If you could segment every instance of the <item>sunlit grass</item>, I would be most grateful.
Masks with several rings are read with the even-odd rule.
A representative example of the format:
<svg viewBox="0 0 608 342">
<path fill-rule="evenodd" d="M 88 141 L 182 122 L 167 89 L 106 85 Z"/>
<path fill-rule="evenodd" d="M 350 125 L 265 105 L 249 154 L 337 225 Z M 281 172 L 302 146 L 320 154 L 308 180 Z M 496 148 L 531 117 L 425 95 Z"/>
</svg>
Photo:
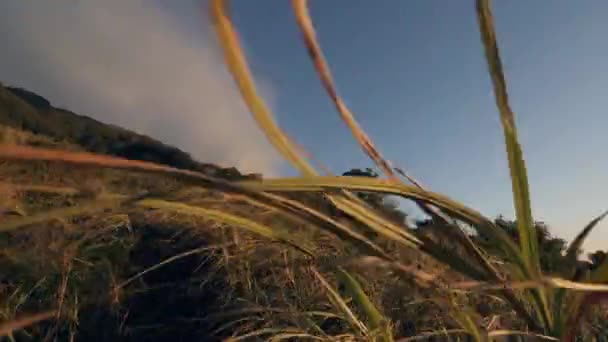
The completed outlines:
<svg viewBox="0 0 608 342">
<path fill-rule="evenodd" d="M 163 267 L 184 258 L 212 250 L 223 251 L 222 263 L 238 272 L 235 283 L 241 292 L 234 295 L 240 300 L 248 298 L 269 304 L 300 302 L 288 311 L 267 307 L 221 325 L 218 331 L 234 329 L 232 341 L 257 338 L 282 339 L 404 341 L 437 336 L 467 336 L 476 341 L 486 341 L 507 335 L 532 337 L 540 339 L 574 341 L 593 299 L 602 298 L 608 290 L 608 260 L 592 271 L 575 272 L 578 251 L 587 235 L 606 214 L 601 215 L 584 228 L 567 250 L 568 272 L 561 275 L 545 274 L 541 268 L 539 247 L 531 209 L 529 188 L 522 148 L 518 141 L 514 114 L 511 110 L 489 0 L 477 0 L 476 7 L 481 37 L 503 130 L 512 183 L 513 202 L 516 210 L 518 241 L 514 240 L 491 220 L 472 208 L 440 193 L 428 190 L 403 170 L 394 168 L 377 149 L 339 96 L 315 33 L 305 0 L 293 0 L 293 7 L 304 41 L 323 86 L 362 149 L 385 174 L 387 178 L 320 176 L 302 151 L 280 128 L 257 90 L 228 11 L 227 0 L 211 0 L 210 12 L 228 67 L 244 100 L 259 126 L 276 149 L 301 173 L 300 177 L 228 182 L 200 173 L 166 166 L 87 153 L 39 149 L 12 145 L 0 145 L 0 160 L 24 162 L 50 162 L 80 168 L 107 168 L 177 179 L 184 186 L 223 193 L 229 198 L 242 200 L 250 206 L 271 213 L 272 221 L 259 214 L 240 212 L 230 205 L 218 206 L 175 198 L 173 191 L 120 194 L 108 192 L 71 206 L 0 221 L 0 234 L 56 220 L 68 221 L 78 215 L 100 216 L 127 207 L 143 215 L 163 213 L 193 220 L 209 220 L 218 225 L 206 229 L 219 231 L 226 241 L 226 227 L 238 228 L 256 239 L 253 245 L 246 244 L 234 229 L 229 242 L 189 250 L 139 271 L 122 281 L 109 274 L 119 302 L 119 291 L 150 273 L 163 271 Z M 383 280 L 385 286 L 393 282 L 413 284 L 411 288 L 424 293 L 419 298 L 445 310 L 435 327 L 421 327 L 417 335 L 401 339 L 396 334 L 396 325 L 370 289 L 375 282 Z M 357 192 L 390 194 L 414 201 L 444 229 L 442 233 L 463 249 L 462 253 L 442 248 L 433 240 L 418 235 L 404 223 L 393 222 L 356 196 Z M 489 296 L 515 314 L 517 322 L 507 329 L 496 329 L 483 323 L 484 314 L 472 303 L 472 297 Z M 494 259 L 465 233 L 463 227 L 490 237 L 491 243 L 506 255 L 499 269 Z M 40 184 L 8 184 L 17 191 L 34 191 L 73 196 L 82 192 L 78 189 Z M 324 200 L 338 212 L 348 215 L 349 220 L 339 219 L 292 194 L 313 194 L 318 201 Z M 52 316 L 42 314 L 0 325 L 0 330 L 6 334 Z M 265 273 L 264 280 L 288 279 L 282 285 L 296 292 L 295 299 L 282 288 L 266 294 L 257 273 Z M 255 260 L 265 248 L 285 258 L 284 267 L 279 270 L 263 265 L 277 260 Z M 398 255 L 402 252 L 432 260 L 443 268 L 424 269 Z M 349 247 L 339 258 L 328 257 L 319 246 L 326 242 Z M 328 306 L 325 310 L 303 310 L 304 303 L 320 292 Z M 333 318 L 341 333 L 333 333 L 321 323 Z M 380 280 L 370 276 L 365 270 L 383 271 Z M 245 257 L 253 249 L 258 253 L 252 258 Z M 355 262 L 363 272 L 349 267 Z M 265 246 L 260 240 L 278 244 Z M 405 183 L 396 174 L 405 175 Z M 74 256 L 68 264 L 78 262 Z"/>
</svg>

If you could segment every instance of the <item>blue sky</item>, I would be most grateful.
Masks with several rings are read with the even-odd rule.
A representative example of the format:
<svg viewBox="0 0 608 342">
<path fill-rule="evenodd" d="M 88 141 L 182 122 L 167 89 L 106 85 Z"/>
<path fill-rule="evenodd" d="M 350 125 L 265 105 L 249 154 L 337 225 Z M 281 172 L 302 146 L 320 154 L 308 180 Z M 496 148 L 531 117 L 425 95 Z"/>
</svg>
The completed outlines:
<svg viewBox="0 0 608 342">
<path fill-rule="evenodd" d="M 340 92 L 363 126 L 387 158 L 406 169 L 430 188 L 457 198 L 489 215 L 513 213 L 503 138 L 480 43 L 472 1 L 375 1 L 311 1 L 311 15 Z M 553 224 L 557 234 L 570 237 L 590 219 L 608 206 L 608 162 L 604 156 L 608 141 L 606 134 L 608 99 L 607 45 L 601 43 L 608 32 L 608 3 L 604 1 L 495 1 L 494 9 L 500 46 L 504 61 L 510 93 L 529 170 L 533 203 L 537 218 Z M 276 114 L 281 125 L 314 155 L 336 172 L 371 165 L 356 145 L 321 88 L 302 43 L 287 1 L 243 2 L 234 3 L 234 18 L 249 52 L 253 70 L 274 85 L 277 100 Z M 600 227 L 588 246 L 595 249 L 606 245 L 608 236 Z"/>
<path fill-rule="evenodd" d="M 0 67 L 0 81 L 38 91 L 57 104 L 96 118 L 147 133 L 189 151 L 199 159 L 293 176 L 293 170 L 268 153 L 261 135 L 252 133 L 255 129 L 221 61 L 217 46 L 199 1 L 164 2 L 110 0 L 103 2 L 50 1 L 42 5 L 15 0 L 0 3 L 0 44 L 6 47 Z M 459 200 L 489 216 L 513 214 L 508 172 L 501 129 L 479 39 L 473 1 L 413 0 L 311 0 L 311 13 L 340 93 L 366 131 L 386 157 L 409 172 L 429 188 Z M 603 43 L 608 32 L 608 2 L 602 0 L 493 1 L 499 41 L 511 97 L 528 166 L 535 217 L 552 225 L 556 234 L 570 239 L 587 221 L 608 207 L 608 162 L 604 156 L 608 141 L 604 131 L 608 121 L 604 112 L 608 105 L 608 45 Z M 336 172 L 373 166 L 354 141 L 322 89 L 303 45 L 288 0 L 241 1 L 233 1 L 233 16 L 254 71 L 282 127 L 319 160 Z M 606 248 L 608 222 L 596 230 L 587 244 L 588 249 Z"/>
</svg>

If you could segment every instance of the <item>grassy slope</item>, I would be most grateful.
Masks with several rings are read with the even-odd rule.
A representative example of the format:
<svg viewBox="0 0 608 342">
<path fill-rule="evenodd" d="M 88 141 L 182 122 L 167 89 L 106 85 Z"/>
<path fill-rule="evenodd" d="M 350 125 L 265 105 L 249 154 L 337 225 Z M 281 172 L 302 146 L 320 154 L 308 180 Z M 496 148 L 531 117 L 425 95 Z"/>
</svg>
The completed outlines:
<svg viewBox="0 0 608 342">
<path fill-rule="evenodd" d="M 12 233 L 0 233 L 0 280 L 4 285 L 0 290 L 2 301 L 0 317 L 7 320 L 26 314 L 60 307 L 64 313 L 61 319 L 38 325 L 27 332 L 36 338 L 54 334 L 61 340 L 74 335 L 78 340 L 153 339 L 208 339 L 260 327 L 293 324 L 302 320 L 299 312 L 314 310 L 331 311 L 323 292 L 311 273 L 302 268 L 304 259 L 300 254 L 237 229 L 205 220 L 132 208 L 43 222 Z M 109 193 L 124 194 L 147 190 L 171 192 L 164 198 L 175 199 L 207 208 L 221 207 L 258 221 L 271 221 L 275 224 L 286 225 L 271 212 L 255 208 L 239 199 L 201 189 L 185 188 L 178 182 L 162 177 L 103 170 L 79 170 L 50 163 L 6 163 L 0 163 L 2 194 L 0 198 L 0 219 L 10 219 L 18 215 L 34 216 L 45 210 L 78 205 Z M 238 172 L 195 162 L 182 152 L 143 136 L 50 106 L 48 101 L 34 94 L 0 87 L 0 142 L 72 150 L 85 150 L 159 162 L 173 166 L 199 170 L 213 168 L 227 178 L 238 177 Z M 318 242 L 319 255 L 330 262 L 341 255 L 350 254 L 351 247 L 324 233 L 310 231 L 307 227 L 287 227 L 296 233 Z M 266 308 L 285 310 L 282 314 L 261 313 L 219 332 L 213 330 L 244 314 L 218 318 L 211 315 L 223 311 Z M 223 246 L 186 257 L 140 277 L 117 290 L 116 285 L 143 270 L 168 258 L 193 249 L 218 245 Z M 372 284 L 376 301 L 389 303 L 413 300 L 417 291 L 400 287 L 394 292 L 379 284 Z M 432 309 L 420 307 L 395 307 L 389 313 L 410 332 L 414 325 L 430 325 L 425 315 L 410 321 L 414 313 Z M 326 331 L 348 331 L 344 323 L 332 318 L 317 318 L 313 320 Z M 58 193 L 16 186 L 25 184 L 42 185 L 75 189 L 76 193 Z M 124 152 L 145 144 L 147 153 L 134 155 Z M 177 160 L 165 157 L 169 150 L 181 156 Z M 308 199 L 322 208 L 317 197 Z M 27 335 L 22 332 L 15 335 L 23 338 Z M 127 145 L 122 150 L 115 145 Z"/>
<path fill-rule="evenodd" d="M 194 217 L 126 207 L 121 209 L 35 224 L 18 231 L 0 234 L 0 320 L 9 320 L 27 313 L 61 308 L 61 319 L 46 322 L 27 330 L 34 340 L 47 336 L 57 336 L 60 341 L 74 336 L 77 340 L 211 340 L 231 334 L 267 327 L 311 326 L 303 312 L 320 311 L 337 313 L 331 307 L 301 254 L 233 227 Z M 0 219 L 10 219 L 17 215 L 34 216 L 49 209 L 74 206 L 112 194 L 131 194 L 146 190 L 166 193 L 163 197 L 206 208 L 221 208 L 257 221 L 270 222 L 316 242 L 318 260 L 313 264 L 323 272 L 324 264 L 335 264 L 335 259 L 354 253 L 352 247 L 329 235 L 284 222 L 271 212 L 254 207 L 240 199 L 200 188 L 185 187 L 177 181 L 163 177 L 104 170 L 78 169 L 42 162 L 25 164 L 0 162 Z M 159 162 L 182 168 L 213 170 L 227 178 L 239 177 L 238 172 L 195 162 L 182 152 L 143 136 L 50 106 L 46 100 L 30 93 L 0 88 L 0 142 L 74 150 L 85 150 Z M 434 304 L 413 302 L 430 295 L 425 290 L 397 279 L 382 269 L 363 268 L 358 270 L 373 280 L 364 285 L 368 293 L 395 325 L 394 331 L 399 336 L 415 334 L 422 327 L 429 329 L 448 327 L 452 324 Z M 344 321 L 329 317 L 313 317 L 314 324 L 330 334 L 350 331 Z M 426 271 L 437 272 L 436 264 L 407 250 L 394 250 L 405 263 L 416 263 Z M 491 316 L 501 311 L 499 304 L 471 297 L 466 299 Z M 126 283 L 134 275 L 181 253 L 193 253 Z M 298 200 L 315 203 L 318 208 L 331 214 L 315 194 L 293 194 Z M 21 187 L 27 184 L 75 189 L 72 193 L 48 191 L 44 189 Z M 517 319 L 504 315 L 502 320 L 517 325 Z M 225 326 L 229 321 L 249 317 L 235 325 Z M 165 155 L 172 150 L 181 158 L 171 159 Z M 27 333 L 21 332 L 15 335 L 24 340 Z M 233 315 L 215 316 L 219 313 L 225 314 L 237 310 Z M 144 144 L 145 149 L 130 148 Z"/>
<path fill-rule="evenodd" d="M 326 299 L 310 273 L 305 270 L 303 255 L 238 229 L 203 219 L 134 208 L 116 210 L 35 224 L 13 232 L 0 234 L 0 320 L 10 320 L 25 314 L 60 308 L 64 313 L 61 319 L 36 325 L 27 331 L 35 340 L 51 334 L 64 341 L 72 336 L 81 341 L 150 340 L 210 340 L 247 330 L 301 320 L 298 312 L 313 310 L 328 310 Z M 162 177 L 103 170 L 76 170 L 50 163 L 2 163 L 0 167 L 1 190 L 0 218 L 9 220 L 18 215 L 33 216 L 53 208 L 73 207 L 109 193 L 125 194 L 146 190 L 171 192 L 163 197 L 207 208 L 221 208 L 260 221 L 287 226 L 271 212 L 258 209 L 237 198 L 199 188 L 185 188 L 178 182 Z M 319 242 L 319 255 L 330 260 L 345 253 L 348 248 L 326 234 L 309 231 L 304 227 L 288 227 L 296 233 Z M 75 149 L 79 146 L 55 142 L 50 138 L 4 127 L 0 131 L 6 142 Z M 140 272 L 165 260 L 198 248 L 209 248 L 172 262 L 123 286 L 117 286 Z M 81 190 L 75 193 L 56 193 L 21 186 L 25 184 L 43 185 Z M 316 321 L 325 329 L 346 332 L 347 326 L 330 318 Z M 253 315 L 237 312 L 272 308 L 294 311 L 280 314 L 265 312 Z M 215 331 L 229 322 L 250 315 L 249 320 Z M 26 338 L 26 333 L 16 333 L 17 338 Z M 233 311 L 238 311 L 233 314 L 215 317 Z"/>
<path fill-rule="evenodd" d="M 53 220 L 15 232 L 0 234 L 0 299 L 0 322 L 13 319 L 24 314 L 62 307 L 62 311 L 70 312 L 61 319 L 15 335 L 19 340 L 31 333 L 34 340 L 46 336 L 58 336 L 61 341 L 75 334 L 78 340 L 104 340 L 150 338 L 162 340 L 172 337 L 185 339 L 206 337 L 210 334 L 211 320 L 208 313 L 217 311 L 212 307 L 231 305 L 227 273 L 221 267 L 221 260 L 213 249 L 166 265 L 161 272 L 153 272 L 116 291 L 117 283 L 167 258 L 193 248 L 221 243 L 226 240 L 225 230 L 210 222 L 180 217 L 168 217 L 141 210 L 123 210 L 102 215 L 86 215 L 66 220 Z M 144 136 L 51 106 L 44 98 L 29 92 L 0 86 L 0 142 L 72 150 L 83 150 L 157 162 L 176 167 L 197 170 L 227 178 L 242 177 L 236 169 L 223 169 L 214 165 L 198 163 L 184 152 Z M 192 198 L 198 205 L 233 205 L 221 195 L 198 189 L 185 189 L 170 179 L 104 170 L 78 170 L 48 163 L 25 164 L 0 162 L 0 220 L 10 220 L 17 215 L 34 216 L 43 211 L 66 206 L 74 206 L 106 193 L 130 193 L 140 191 L 173 191 L 175 196 Z M 80 193 L 73 194 L 23 188 L 24 184 L 74 188 Z"/>
<path fill-rule="evenodd" d="M 242 232 L 207 220 L 131 208 L 102 214 L 98 213 L 36 224 L 14 232 L 0 233 L 0 321 L 15 319 L 25 314 L 60 308 L 63 314 L 61 319 L 47 322 L 15 334 L 16 339 L 39 339 L 50 335 L 64 341 L 73 336 L 78 340 L 192 340 L 207 340 L 248 328 L 247 321 L 218 332 L 212 331 L 235 317 L 212 318 L 211 314 L 229 310 L 271 305 L 284 306 L 283 294 L 279 295 L 277 285 L 287 281 L 283 266 L 278 274 L 270 266 L 277 260 L 298 259 L 281 247 Z M 276 220 L 272 215 L 263 215 L 256 209 L 238 199 L 200 189 L 185 188 L 172 179 L 106 170 L 79 170 L 50 163 L 0 163 L 0 220 L 11 220 L 19 215 L 34 216 L 46 210 L 76 206 L 107 193 L 126 194 L 141 191 L 172 191 L 169 197 L 207 208 L 220 206 L 259 220 Z M 209 172 L 228 178 L 240 177 L 238 171 L 195 162 L 187 154 L 149 138 L 50 106 L 48 101 L 31 93 L 0 87 L 0 142 L 70 150 L 84 150 L 158 162 L 177 167 Z M 158 271 L 149 273 L 117 289 L 117 284 L 170 257 L 198 248 L 208 248 L 219 245 L 223 247 L 203 251 L 167 264 Z M 26 184 L 74 188 L 77 193 L 60 193 L 21 186 Z M 307 291 L 309 299 L 319 298 L 314 287 L 308 286 L 287 291 Z M 259 294 L 271 294 L 267 299 Z"/>
</svg>

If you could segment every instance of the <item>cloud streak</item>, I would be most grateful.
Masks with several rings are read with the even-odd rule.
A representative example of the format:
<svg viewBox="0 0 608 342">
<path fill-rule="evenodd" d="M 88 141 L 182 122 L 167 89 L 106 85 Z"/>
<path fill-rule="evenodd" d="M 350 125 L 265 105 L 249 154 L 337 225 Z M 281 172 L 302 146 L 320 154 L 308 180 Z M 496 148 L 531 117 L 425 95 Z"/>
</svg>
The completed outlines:
<svg viewBox="0 0 608 342">
<path fill-rule="evenodd" d="M 236 166 L 241 170 L 275 174 L 280 166 L 280 159 L 250 117 L 224 66 L 206 18 L 201 18 L 200 32 L 187 31 L 175 18 L 150 1 L 138 0 L 76 1 L 71 0 L 35 1 L 8 1 L 0 2 L 0 45 L 3 51 L 0 60 L 0 82 L 25 87 L 47 97 L 52 103 L 95 118 L 146 134 L 190 152 L 196 158 L 205 162 L 214 162 L 224 166 Z M 262 92 L 272 94 L 272 90 L 266 87 Z"/>
</svg>

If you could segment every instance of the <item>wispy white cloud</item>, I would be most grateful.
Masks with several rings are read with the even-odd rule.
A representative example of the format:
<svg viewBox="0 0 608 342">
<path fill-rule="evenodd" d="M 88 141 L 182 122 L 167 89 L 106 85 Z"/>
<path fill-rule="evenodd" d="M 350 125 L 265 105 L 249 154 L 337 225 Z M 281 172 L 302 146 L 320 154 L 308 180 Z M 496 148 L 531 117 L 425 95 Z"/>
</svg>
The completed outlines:
<svg viewBox="0 0 608 342">
<path fill-rule="evenodd" d="M 77 1 L 72 0 L 30 1 L 9 1 L 0 3 L 0 44 L 2 51 L 0 62 L 0 81 L 28 88 L 48 98 L 55 104 L 92 117 L 144 133 L 188 151 L 199 160 L 237 167 L 243 170 L 276 173 L 281 161 L 251 119 L 223 64 L 208 22 L 199 7 L 201 32 L 194 34 L 172 16 L 150 1 L 133 0 Z M 266 86 L 263 93 L 272 94 L 272 89 Z"/>
</svg>

